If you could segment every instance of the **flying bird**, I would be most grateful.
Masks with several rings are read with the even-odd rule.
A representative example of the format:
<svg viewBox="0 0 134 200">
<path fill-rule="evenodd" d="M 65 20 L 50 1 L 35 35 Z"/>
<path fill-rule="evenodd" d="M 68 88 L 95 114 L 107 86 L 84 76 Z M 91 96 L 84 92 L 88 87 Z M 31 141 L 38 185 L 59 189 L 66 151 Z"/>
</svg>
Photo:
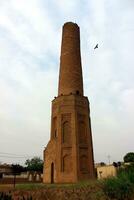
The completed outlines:
<svg viewBox="0 0 134 200">
<path fill-rule="evenodd" d="M 98 48 L 98 44 L 93 48 L 96 49 Z"/>
</svg>

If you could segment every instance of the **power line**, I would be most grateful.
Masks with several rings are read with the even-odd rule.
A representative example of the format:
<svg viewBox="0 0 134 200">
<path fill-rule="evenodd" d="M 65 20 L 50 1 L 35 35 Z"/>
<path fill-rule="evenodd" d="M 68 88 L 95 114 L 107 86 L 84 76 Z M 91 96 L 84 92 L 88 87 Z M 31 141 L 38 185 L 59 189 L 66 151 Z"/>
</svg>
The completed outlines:
<svg viewBox="0 0 134 200">
<path fill-rule="evenodd" d="M 15 156 L 28 157 L 35 157 L 35 155 L 28 155 L 16 154 L 12 153 L 0 152 L 0 154 L 9 155 L 9 156 L 12 155 L 10 156 Z M 2 155 L 2 156 L 3 156 L 4 155 Z"/>
<path fill-rule="evenodd" d="M 9 158 L 28 158 L 26 157 L 20 157 L 8 156 L 4 156 L 0 155 L 0 157 Z"/>
</svg>

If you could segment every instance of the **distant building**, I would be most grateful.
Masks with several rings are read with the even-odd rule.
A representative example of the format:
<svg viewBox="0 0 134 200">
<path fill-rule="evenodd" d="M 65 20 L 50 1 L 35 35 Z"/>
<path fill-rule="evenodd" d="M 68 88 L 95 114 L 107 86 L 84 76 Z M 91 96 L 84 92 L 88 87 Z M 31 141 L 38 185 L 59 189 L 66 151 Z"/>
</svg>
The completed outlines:
<svg viewBox="0 0 134 200">
<path fill-rule="evenodd" d="M 6 174 L 11 174 L 12 171 L 11 166 L 12 165 L 5 164 L 1 164 L 0 167 L 0 178 L 2 178 L 4 174 L 8 175 Z"/>
<path fill-rule="evenodd" d="M 113 177 L 117 175 L 117 168 L 115 166 L 111 165 L 107 165 L 101 166 L 102 165 L 97 165 L 96 168 L 97 174 L 97 178 L 100 179 L 111 177 Z"/>
</svg>

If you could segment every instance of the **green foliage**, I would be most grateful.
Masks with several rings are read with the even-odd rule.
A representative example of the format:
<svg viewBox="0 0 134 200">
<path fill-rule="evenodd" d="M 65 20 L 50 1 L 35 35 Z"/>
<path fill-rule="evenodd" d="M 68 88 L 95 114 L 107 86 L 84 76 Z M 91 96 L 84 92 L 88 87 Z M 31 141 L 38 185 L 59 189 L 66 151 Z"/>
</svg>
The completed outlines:
<svg viewBox="0 0 134 200">
<path fill-rule="evenodd" d="M 20 173 L 25 171 L 25 168 L 22 166 L 18 164 L 12 164 L 11 166 L 13 174 L 15 175 L 20 174 Z"/>
<path fill-rule="evenodd" d="M 16 179 L 16 175 L 18 175 L 22 172 L 25 171 L 25 168 L 22 166 L 18 164 L 13 164 L 11 165 L 12 173 L 14 176 L 14 181 L 13 185 L 14 183 L 14 187 L 15 189 Z"/>
<path fill-rule="evenodd" d="M 0 200 L 12 200 L 12 195 L 9 193 L 0 192 Z"/>
<path fill-rule="evenodd" d="M 112 199 L 123 200 L 129 200 L 134 192 L 134 164 L 123 167 L 125 168 L 120 168 L 118 171 L 117 177 L 115 178 L 111 178 L 107 179 L 104 181 L 104 185 L 103 189 L 106 195 Z"/>
<path fill-rule="evenodd" d="M 103 188 L 104 192 L 110 199 L 119 200 L 127 200 L 131 199 L 131 198 L 134 193 L 134 153 L 132 152 L 128 153 L 124 156 L 124 162 L 128 162 L 131 164 L 127 165 L 123 165 L 125 166 L 118 165 L 118 163 L 113 163 L 114 166 L 117 167 L 119 166 L 117 176 L 116 178 L 110 178 L 105 180 L 103 184 Z"/>
<path fill-rule="evenodd" d="M 131 164 L 127 166 L 124 166 L 124 168 L 120 168 L 118 171 L 118 174 L 117 175 L 119 178 L 125 175 L 126 175 L 130 182 L 134 184 L 134 164 Z"/>
<path fill-rule="evenodd" d="M 42 172 L 43 170 L 43 160 L 42 160 L 38 157 L 34 157 L 31 159 L 26 160 L 25 165 L 28 167 L 26 167 L 28 171 L 35 171 Z"/>
<path fill-rule="evenodd" d="M 99 184 L 100 183 L 95 180 L 90 180 L 92 181 L 86 181 L 75 183 L 70 183 L 72 184 L 67 183 L 61 184 L 50 184 L 36 183 L 32 183 L 28 184 L 30 183 L 26 184 L 28 183 L 22 184 L 18 184 L 16 188 L 20 190 L 22 189 L 23 190 L 33 190 L 40 189 L 51 188 L 49 189 L 53 188 L 68 189 L 72 189 L 87 188 L 93 188 L 91 187 L 95 188 L 98 187 Z"/>
<path fill-rule="evenodd" d="M 127 153 L 124 157 L 124 162 L 131 162 L 129 163 L 134 162 L 134 152 L 131 152 Z"/>
<path fill-rule="evenodd" d="M 110 178 L 104 181 L 104 192 L 109 198 L 119 200 L 129 200 L 131 197 L 133 193 L 133 185 L 127 177 L 127 176 L 124 175 L 119 178 L 120 177 L 114 178 Z"/>
<path fill-rule="evenodd" d="M 30 183 L 27 183 L 23 184 L 17 184 L 16 187 L 17 190 L 36 190 L 41 189 L 44 188 L 42 189 L 46 188 L 46 185 L 42 183 L 32 183 L 28 184 Z M 51 184 L 47 184 L 50 186 L 51 186 Z"/>
</svg>

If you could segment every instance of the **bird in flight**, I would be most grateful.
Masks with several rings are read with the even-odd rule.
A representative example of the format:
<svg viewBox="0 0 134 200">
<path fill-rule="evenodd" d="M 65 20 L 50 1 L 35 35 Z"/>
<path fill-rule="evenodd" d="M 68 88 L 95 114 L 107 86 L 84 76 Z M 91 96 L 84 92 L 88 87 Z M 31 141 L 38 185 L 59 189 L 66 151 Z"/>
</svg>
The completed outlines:
<svg viewBox="0 0 134 200">
<path fill-rule="evenodd" d="M 93 48 L 96 49 L 98 48 L 98 44 Z"/>
</svg>

